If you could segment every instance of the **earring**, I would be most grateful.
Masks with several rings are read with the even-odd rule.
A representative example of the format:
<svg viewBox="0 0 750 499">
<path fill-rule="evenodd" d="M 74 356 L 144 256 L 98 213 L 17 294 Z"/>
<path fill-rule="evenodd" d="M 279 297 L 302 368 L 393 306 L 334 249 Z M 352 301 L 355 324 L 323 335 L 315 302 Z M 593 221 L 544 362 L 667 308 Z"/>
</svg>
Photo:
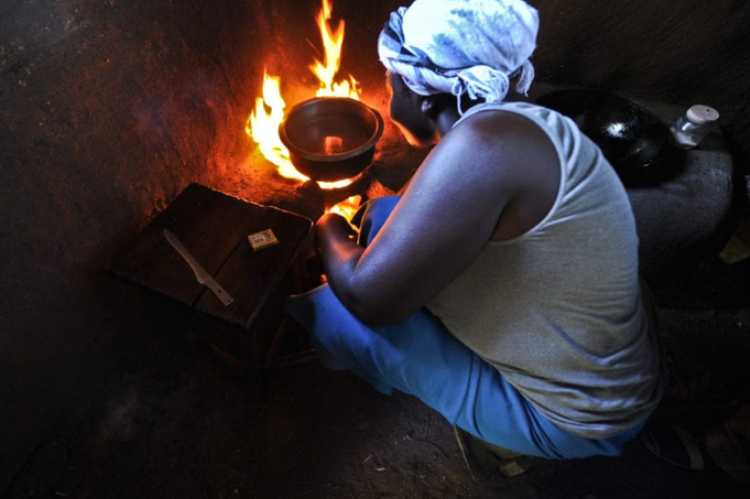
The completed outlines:
<svg viewBox="0 0 750 499">
<path fill-rule="evenodd" d="M 435 99 L 431 96 L 426 96 L 421 99 L 421 112 L 428 117 L 432 119 L 436 118 Z"/>
</svg>

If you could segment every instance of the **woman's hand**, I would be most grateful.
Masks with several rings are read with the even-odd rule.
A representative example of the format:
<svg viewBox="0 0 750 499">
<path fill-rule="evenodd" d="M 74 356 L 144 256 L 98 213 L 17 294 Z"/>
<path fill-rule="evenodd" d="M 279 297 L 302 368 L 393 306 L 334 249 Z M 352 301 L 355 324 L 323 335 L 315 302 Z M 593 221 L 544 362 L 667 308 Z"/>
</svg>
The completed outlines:
<svg viewBox="0 0 750 499">
<path fill-rule="evenodd" d="M 364 250 L 352 236 L 357 234 L 345 218 L 337 214 L 331 213 L 325 213 L 316 223 L 314 240 L 317 250 L 321 257 L 328 283 L 347 308 L 354 308 L 354 295 L 353 290 L 355 289 L 354 272 Z"/>
<path fill-rule="evenodd" d="M 339 235 L 343 232 L 349 240 L 357 236 L 357 233 L 343 216 L 333 213 L 326 213 L 318 219 L 315 225 L 314 232 L 314 243 L 318 252 L 321 253 L 322 249 L 322 242 L 323 234 L 330 232 Z"/>
</svg>

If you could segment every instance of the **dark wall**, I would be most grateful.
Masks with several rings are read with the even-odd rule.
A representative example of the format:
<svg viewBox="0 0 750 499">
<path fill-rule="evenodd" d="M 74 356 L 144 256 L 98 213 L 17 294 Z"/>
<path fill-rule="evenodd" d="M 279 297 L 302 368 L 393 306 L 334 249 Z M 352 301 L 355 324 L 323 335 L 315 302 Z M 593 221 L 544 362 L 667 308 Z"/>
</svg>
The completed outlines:
<svg viewBox="0 0 750 499">
<path fill-rule="evenodd" d="M 250 20 L 263 9 L 248 2 L 196 1 L 191 2 L 10 0 L 0 4 L 0 285 L 0 492 L 32 451 L 46 440 L 56 436 L 78 417 L 118 361 L 118 345 L 132 334 L 148 334 L 155 326 L 152 312 L 132 294 L 120 292 L 101 271 L 110 257 L 190 180 L 222 188 L 238 178 L 238 167 L 231 159 L 242 152 L 241 132 L 248 88 L 262 70 L 247 64 L 252 59 L 251 41 L 259 32 Z"/>
<path fill-rule="evenodd" d="M 542 21 L 535 60 L 540 81 L 575 84 L 615 91 L 632 97 L 688 107 L 696 103 L 711 105 L 721 112 L 721 124 L 730 141 L 743 155 L 743 167 L 747 169 L 750 154 L 750 6 L 742 0 L 721 0 L 705 2 L 691 0 L 683 2 L 635 0 L 624 2 L 598 2 L 590 0 L 546 0 L 529 2 L 538 5 Z"/>
<path fill-rule="evenodd" d="M 277 178 L 244 136 L 243 124 L 259 90 L 263 67 L 286 78 L 285 90 L 293 102 L 315 87 L 307 67 L 319 39 L 311 17 L 318 10 L 319 0 L 190 0 L 182 1 L 6 0 L 0 3 L 0 324 L 0 492 L 4 489 L 32 452 L 46 440 L 63 433 L 81 417 L 118 361 L 120 344 L 137 335 L 159 334 L 165 325 L 159 318 L 160 304 L 108 277 L 102 270 L 110 257 L 190 182 L 198 182 L 259 202 L 283 199 L 296 185 Z M 684 105 L 701 102 L 718 107 L 730 138 L 748 157 L 750 144 L 747 97 L 750 93 L 749 9 L 742 0 L 597 2 L 592 0 L 539 1 L 542 23 L 536 62 L 539 80 L 606 88 L 636 97 Z M 362 81 L 367 103 L 384 108 L 383 72 L 374 53 L 377 34 L 398 1 L 338 2 L 333 13 L 348 21 L 343 68 Z"/>
</svg>

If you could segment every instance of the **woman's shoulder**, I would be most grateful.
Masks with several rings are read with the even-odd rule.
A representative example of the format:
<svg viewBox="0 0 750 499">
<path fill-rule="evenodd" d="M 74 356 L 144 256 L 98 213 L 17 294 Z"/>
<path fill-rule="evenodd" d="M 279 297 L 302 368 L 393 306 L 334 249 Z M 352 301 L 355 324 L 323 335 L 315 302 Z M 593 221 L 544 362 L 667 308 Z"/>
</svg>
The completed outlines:
<svg viewBox="0 0 750 499">
<path fill-rule="evenodd" d="M 483 113 L 501 112 L 532 117 L 552 111 L 544 107 L 526 100 L 514 100 L 510 101 L 490 102 L 482 102 L 472 106 L 464 111 L 459 122 L 468 119 L 473 116 Z"/>
<path fill-rule="evenodd" d="M 445 135 L 439 146 L 464 149 L 477 151 L 488 150 L 495 154 L 500 153 L 504 156 L 515 151 L 521 151 L 523 156 L 534 155 L 535 151 L 544 154 L 546 149 L 551 148 L 549 152 L 554 150 L 554 146 L 551 142 L 548 133 L 534 116 L 528 113 L 518 112 L 520 103 L 500 103 L 496 104 L 482 104 L 468 110 L 454 125 L 449 133 Z"/>
</svg>

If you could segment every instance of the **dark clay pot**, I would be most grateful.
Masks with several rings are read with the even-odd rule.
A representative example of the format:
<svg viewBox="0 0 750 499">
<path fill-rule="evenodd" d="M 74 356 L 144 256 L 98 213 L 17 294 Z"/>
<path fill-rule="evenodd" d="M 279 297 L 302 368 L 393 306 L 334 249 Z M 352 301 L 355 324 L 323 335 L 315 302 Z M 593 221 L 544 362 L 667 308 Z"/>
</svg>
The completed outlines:
<svg viewBox="0 0 750 499">
<path fill-rule="evenodd" d="M 282 142 L 289 150 L 291 161 L 298 171 L 316 181 L 334 181 L 351 178 L 362 172 L 372 161 L 376 144 L 382 135 L 384 126 L 382 117 L 377 111 L 356 100 L 346 98 L 326 97 L 312 99 L 301 103 L 292 108 L 279 128 L 279 135 Z"/>
</svg>

